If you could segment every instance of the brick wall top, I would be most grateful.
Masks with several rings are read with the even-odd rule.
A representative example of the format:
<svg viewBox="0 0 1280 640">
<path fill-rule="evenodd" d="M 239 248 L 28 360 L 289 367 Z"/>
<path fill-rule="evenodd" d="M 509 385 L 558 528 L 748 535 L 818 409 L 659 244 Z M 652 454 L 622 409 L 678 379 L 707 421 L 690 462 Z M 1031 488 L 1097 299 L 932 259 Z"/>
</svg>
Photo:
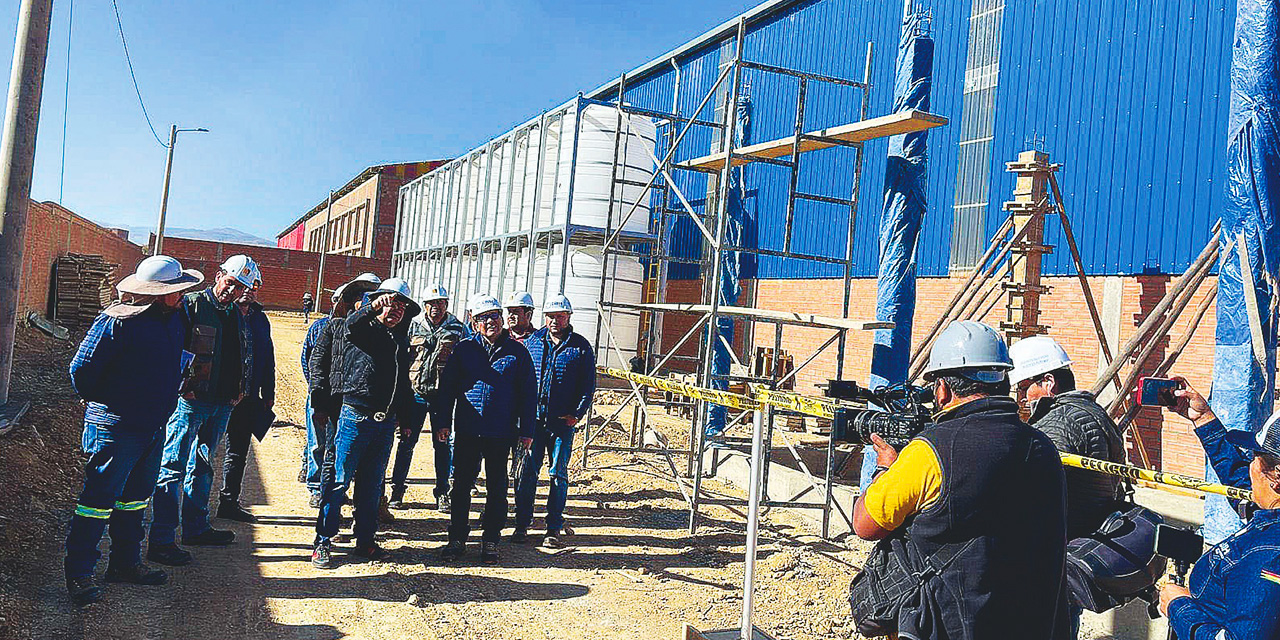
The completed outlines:
<svg viewBox="0 0 1280 640">
<path fill-rule="evenodd" d="M 100 226 L 55 203 L 32 201 L 29 206 L 24 245 L 22 273 L 19 296 L 19 313 L 22 317 L 30 310 L 50 315 L 49 303 L 53 265 L 56 259 L 69 253 L 100 255 L 108 262 L 120 265 L 112 277 L 113 284 L 132 272 L 143 256 L 143 248 L 126 240 L 112 230 Z"/>
</svg>

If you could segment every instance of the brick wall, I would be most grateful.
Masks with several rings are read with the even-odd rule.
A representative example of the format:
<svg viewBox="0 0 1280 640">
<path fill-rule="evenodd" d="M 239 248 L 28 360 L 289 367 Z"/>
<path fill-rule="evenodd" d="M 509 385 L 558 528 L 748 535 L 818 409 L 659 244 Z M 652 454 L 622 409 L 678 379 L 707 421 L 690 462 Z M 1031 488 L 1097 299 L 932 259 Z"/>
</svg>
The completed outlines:
<svg viewBox="0 0 1280 640">
<path fill-rule="evenodd" d="M 263 276 L 263 283 L 258 300 L 269 309 L 300 309 L 303 292 L 310 292 L 314 295 L 319 264 L 320 253 L 278 248 L 167 237 L 164 242 L 165 253 L 178 259 L 184 267 L 199 269 L 209 280 L 215 275 L 223 261 L 235 254 L 245 254 L 257 261 Z M 329 254 L 325 259 L 324 287 L 326 291 L 320 306 L 322 311 L 328 309 L 329 292 L 363 272 L 372 272 L 384 278 L 389 274 L 389 260 Z"/>
<path fill-rule="evenodd" d="M 25 317 L 26 313 L 34 310 L 48 316 L 53 266 L 56 259 L 69 253 L 101 255 L 109 262 L 121 265 L 112 276 L 113 284 L 132 272 L 143 257 L 142 247 L 128 241 L 112 230 L 104 228 L 54 203 L 32 201 L 29 206 L 24 246 L 22 275 L 19 297 L 19 317 Z"/>
<path fill-rule="evenodd" d="M 1044 283 L 1053 288 L 1041 301 L 1041 322 L 1050 327 L 1049 335 L 1062 343 L 1076 364 L 1072 365 L 1080 387 L 1089 389 L 1097 377 L 1101 353 L 1080 285 L 1075 278 L 1046 278 Z M 1164 470 L 1195 475 L 1203 474 L 1203 453 L 1196 438 L 1185 421 L 1154 408 L 1144 408 L 1133 424 L 1153 465 Z M 1105 301 L 1120 313 L 1103 314 L 1116 338 L 1109 340 L 1114 354 L 1132 335 L 1175 278 L 1168 276 L 1112 277 L 1111 294 Z M 834 280 L 762 280 L 752 283 L 756 292 L 755 307 L 782 310 L 800 310 L 821 315 L 839 316 L 843 282 Z M 1212 379 L 1215 313 L 1211 302 L 1207 313 L 1172 372 L 1186 377 L 1195 388 L 1207 393 Z M 927 278 L 918 280 L 917 310 L 913 327 L 913 344 L 918 344 L 940 316 L 963 278 Z M 865 382 L 869 375 L 872 332 L 850 331 L 846 350 L 845 377 Z M 783 347 L 800 363 L 833 334 L 828 330 L 789 326 L 783 329 Z M 834 344 L 797 375 L 797 390 L 803 393 L 820 393 L 816 386 L 835 376 L 836 350 Z M 1154 367 L 1190 325 L 1196 306 L 1204 299 L 1214 281 L 1211 277 L 1203 284 L 1184 313 L 1152 355 L 1147 367 Z M 874 278 L 853 280 L 850 317 L 874 319 L 876 286 Z M 667 301 L 695 302 L 700 299 L 701 281 L 670 281 L 667 294 Z M 693 316 L 664 313 L 664 344 L 671 347 L 692 323 Z M 756 323 L 752 345 L 772 347 L 775 335 L 772 325 Z M 1003 296 L 994 296 L 989 310 L 981 320 L 996 326 L 1004 317 Z M 1095 277 L 1088 280 L 1096 301 L 1102 308 L 1108 277 Z M 1136 439 L 1130 437 L 1130 456 L 1137 461 Z M 696 353 L 688 346 L 680 354 Z"/>
</svg>

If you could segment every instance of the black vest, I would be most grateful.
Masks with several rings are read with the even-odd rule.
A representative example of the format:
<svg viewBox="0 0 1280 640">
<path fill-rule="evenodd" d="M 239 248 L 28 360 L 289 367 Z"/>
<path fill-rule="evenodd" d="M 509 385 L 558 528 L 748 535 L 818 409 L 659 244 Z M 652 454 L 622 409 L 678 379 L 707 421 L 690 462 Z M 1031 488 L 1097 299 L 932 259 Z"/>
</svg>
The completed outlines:
<svg viewBox="0 0 1280 640">
<path fill-rule="evenodd" d="M 941 618 L 919 632 L 921 637 L 982 640 L 1047 640 L 1066 636 L 1064 566 L 1066 538 L 1064 474 L 1053 442 L 1018 418 L 1016 402 L 1006 397 L 991 397 L 969 402 L 942 415 L 939 424 L 919 434 L 939 457 L 943 478 L 942 495 L 936 504 L 914 516 L 908 525 L 907 534 L 923 554 L 934 554 L 948 544 L 948 554 L 973 541 L 927 589 L 940 610 Z"/>
</svg>

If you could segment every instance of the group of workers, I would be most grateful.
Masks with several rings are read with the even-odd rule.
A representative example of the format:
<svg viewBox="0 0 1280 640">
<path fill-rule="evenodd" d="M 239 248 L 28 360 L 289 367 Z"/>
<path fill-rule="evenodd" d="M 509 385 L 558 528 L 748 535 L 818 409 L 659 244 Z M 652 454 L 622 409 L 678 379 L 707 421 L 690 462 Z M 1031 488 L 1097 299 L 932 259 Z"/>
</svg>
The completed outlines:
<svg viewBox="0 0 1280 640">
<path fill-rule="evenodd" d="M 590 409 L 595 387 L 595 356 L 589 343 L 571 327 L 572 305 L 564 295 L 550 297 L 542 309 L 544 328 L 532 327 L 535 305 L 529 293 L 514 293 L 504 306 L 489 294 L 477 293 L 468 301 L 469 328 L 448 311 L 450 296 L 442 285 L 431 286 L 419 303 L 404 280 L 365 273 L 333 291 L 332 312 L 310 324 L 303 343 L 302 369 L 307 383 L 306 442 L 300 476 L 317 511 L 312 564 L 330 569 L 348 494 L 353 505 L 350 556 L 373 560 L 387 555 L 375 540 L 383 505 L 403 510 L 410 465 L 419 434 L 428 429 L 435 449 L 435 507 L 450 514 L 449 538 L 440 555 L 448 561 L 466 554 L 472 491 L 483 463 L 486 481 L 481 558 L 495 562 L 508 510 L 508 462 L 513 453 L 524 460 L 516 486 L 516 526 L 511 541 L 528 541 L 536 489 L 544 461 L 551 467 L 544 545 L 555 546 L 568 531 L 563 518 L 573 434 Z M 257 520 L 239 501 L 251 436 L 261 439 L 274 420 L 275 360 L 269 322 L 256 298 L 263 277 L 252 258 L 238 254 L 222 264 L 211 284 L 197 292 L 205 277 L 168 256 L 147 257 L 117 287 L 121 299 L 99 314 L 70 364 L 72 383 L 86 405 L 83 447 L 89 458 L 66 544 L 65 574 L 68 593 L 77 606 L 99 601 L 103 592 L 95 574 L 100 538 L 108 530 L 112 543 L 104 581 L 154 585 L 166 583 L 166 573 L 143 562 L 144 511 L 153 505 L 146 559 L 169 567 L 190 564 L 194 556 L 181 546 L 229 545 L 235 532 L 211 527 L 209 509 L 216 452 L 226 434 L 222 487 L 214 518 L 245 522 Z M 390 500 L 385 499 L 386 474 L 397 435 Z"/>
<path fill-rule="evenodd" d="M 875 476 L 854 506 L 854 531 L 863 540 L 900 540 L 914 570 L 901 575 L 887 570 L 877 594 L 904 593 L 888 624 L 902 638 L 1077 638 L 1082 607 L 1071 598 L 1066 581 L 1067 541 L 1094 535 L 1131 497 L 1119 478 L 1061 466 L 1059 451 L 1124 463 L 1123 441 L 1116 425 L 1089 392 L 1076 389 L 1069 356 L 1049 337 L 1026 338 L 1008 347 L 999 332 L 978 322 L 962 321 L 950 324 L 933 344 L 924 377 L 932 387 L 936 408 L 935 421 L 900 451 L 874 436 Z M 1280 639 L 1280 411 L 1257 433 L 1225 430 L 1201 395 L 1180 379 L 1169 409 L 1192 422 L 1217 475 L 1227 484 L 1252 491 L 1256 509 L 1240 509 L 1250 518 L 1241 530 L 1210 549 L 1195 565 L 1186 588 L 1172 582 L 1160 586 L 1158 606 L 1179 639 Z"/>
</svg>

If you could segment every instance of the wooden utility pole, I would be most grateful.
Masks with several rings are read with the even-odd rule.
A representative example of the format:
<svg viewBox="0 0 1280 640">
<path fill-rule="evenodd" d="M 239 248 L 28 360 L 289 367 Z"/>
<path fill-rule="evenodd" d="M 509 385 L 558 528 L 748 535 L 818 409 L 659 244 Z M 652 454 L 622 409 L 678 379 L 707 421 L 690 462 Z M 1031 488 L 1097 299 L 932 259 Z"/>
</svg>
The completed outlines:
<svg viewBox="0 0 1280 640">
<path fill-rule="evenodd" d="M 8 405 L 26 225 L 52 8 L 52 0 L 21 0 L 4 124 L 0 161 L 0 198 L 4 203 L 4 213 L 0 223 L 0 409 Z M 0 416 L 0 430 L 17 418 Z"/>
<path fill-rule="evenodd" d="M 1014 200 L 1004 203 L 1004 210 L 1010 212 L 1015 234 L 1022 237 L 1011 247 L 1011 281 L 1003 283 L 1006 294 L 1006 319 L 1000 325 L 1009 341 L 1046 333 L 1048 328 L 1039 323 L 1039 298 L 1049 292 L 1049 288 L 1041 284 L 1041 270 L 1042 256 L 1053 249 L 1044 245 L 1044 216 L 1051 208 L 1048 198 L 1048 176 L 1055 168 L 1048 163 L 1048 154 L 1037 151 L 1024 151 L 1019 154 L 1017 161 L 1006 163 L 1006 170 L 1017 175 L 1014 192 Z"/>
</svg>

